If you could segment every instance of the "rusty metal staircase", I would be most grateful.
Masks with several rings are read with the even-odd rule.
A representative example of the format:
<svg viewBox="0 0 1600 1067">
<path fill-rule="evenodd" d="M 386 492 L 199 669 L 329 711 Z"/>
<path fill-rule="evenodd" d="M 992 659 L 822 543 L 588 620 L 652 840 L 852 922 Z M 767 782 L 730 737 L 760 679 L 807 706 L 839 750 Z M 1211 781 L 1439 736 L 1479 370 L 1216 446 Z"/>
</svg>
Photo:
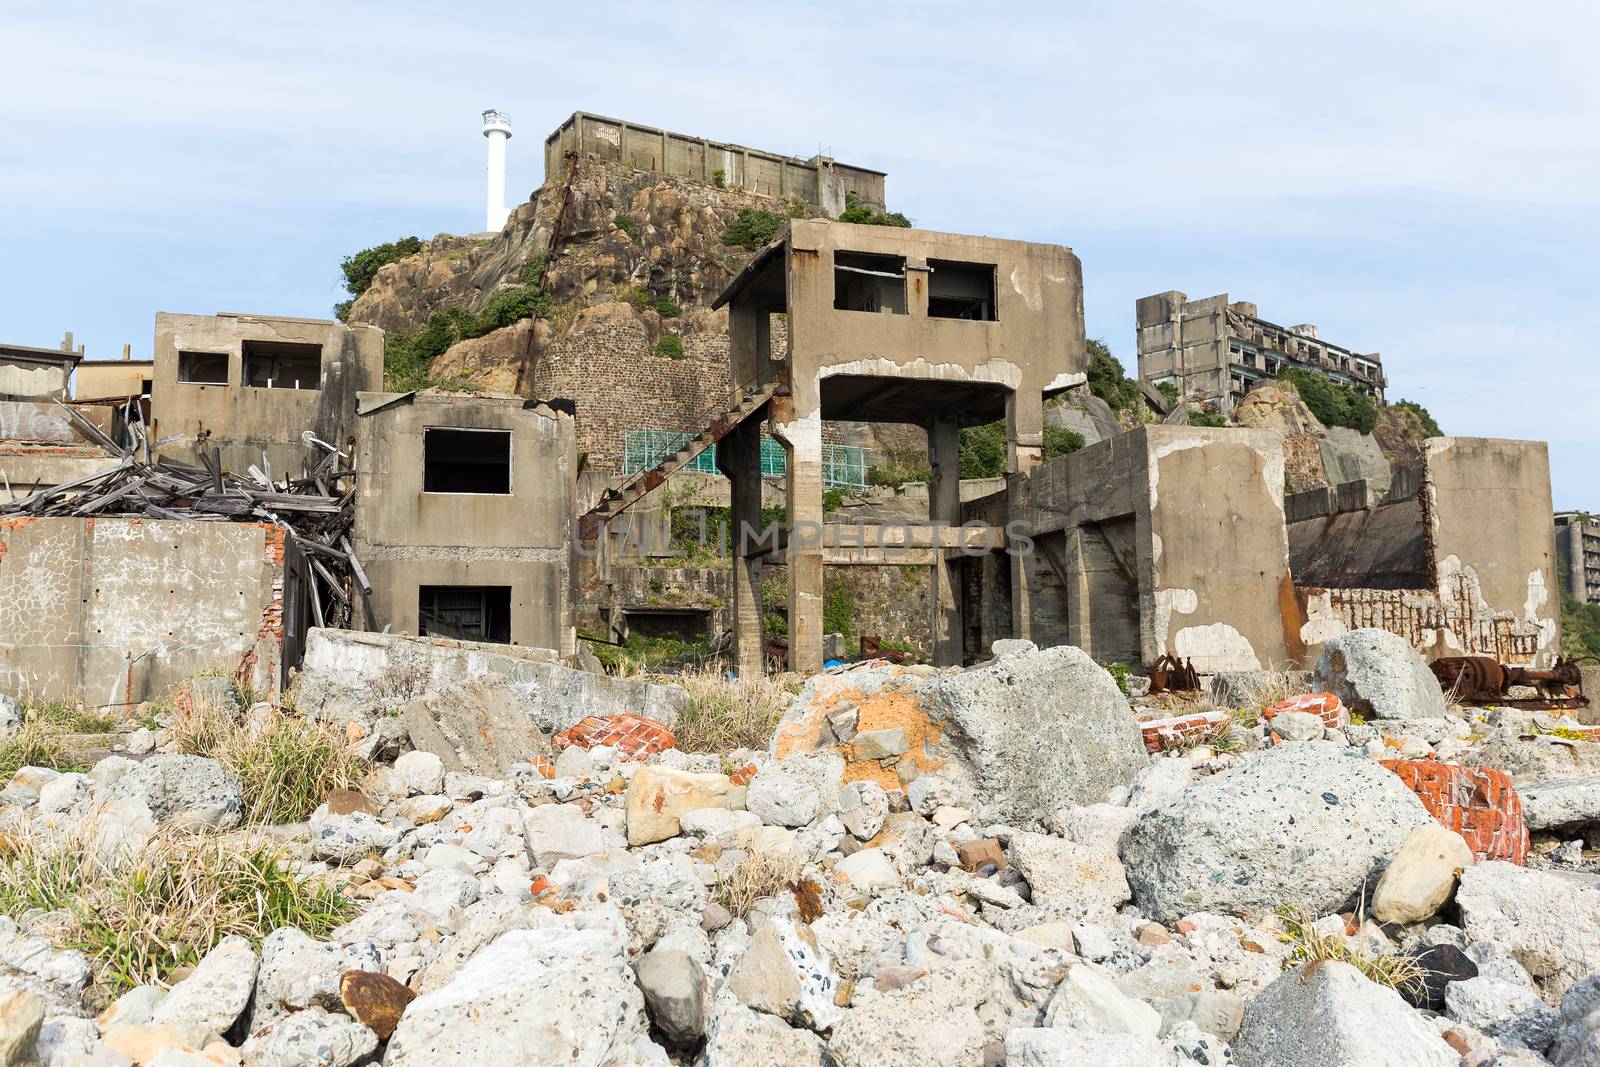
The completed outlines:
<svg viewBox="0 0 1600 1067">
<path fill-rule="evenodd" d="M 773 396 L 787 394 L 787 385 L 776 381 L 756 387 L 736 389 L 729 399 L 730 403 L 708 420 L 707 427 L 672 454 L 661 459 L 654 466 L 636 473 L 620 487 L 607 489 L 597 504 L 579 518 L 579 537 L 584 541 L 593 541 L 610 521 L 637 502 L 763 407 Z"/>
</svg>

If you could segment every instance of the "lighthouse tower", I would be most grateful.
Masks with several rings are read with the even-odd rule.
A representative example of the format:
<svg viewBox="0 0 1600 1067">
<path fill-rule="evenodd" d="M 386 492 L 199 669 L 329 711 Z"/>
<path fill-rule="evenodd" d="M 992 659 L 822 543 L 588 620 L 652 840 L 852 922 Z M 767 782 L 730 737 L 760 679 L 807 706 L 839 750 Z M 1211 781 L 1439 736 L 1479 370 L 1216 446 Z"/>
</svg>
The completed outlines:
<svg viewBox="0 0 1600 1067">
<path fill-rule="evenodd" d="M 487 139 L 487 190 L 486 231 L 498 232 L 503 228 L 511 210 L 506 204 L 506 144 L 512 134 L 509 116 L 494 109 L 482 111 L 482 133 Z"/>
</svg>

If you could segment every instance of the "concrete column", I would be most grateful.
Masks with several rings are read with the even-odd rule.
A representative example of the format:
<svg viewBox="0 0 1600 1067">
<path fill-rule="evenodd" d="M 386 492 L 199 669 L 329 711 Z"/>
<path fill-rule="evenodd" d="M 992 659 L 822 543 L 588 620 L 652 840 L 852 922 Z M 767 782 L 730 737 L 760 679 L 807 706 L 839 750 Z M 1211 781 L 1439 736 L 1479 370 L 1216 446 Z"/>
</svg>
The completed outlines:
<svg viewBox="0 0 1600 1067">
<path fill-rule="evenodd" d="M 760 452 L 760 420 L 750 417 L 720 441 L 717 450 L 717 464 L 730 483 L 730 528 L 728 532 L 732 551 L 732 573 L 730 615 L 732 621 L 734 667 L 741 678 L 758 677 L 765 670 L 762 650 L 761 557 L 748 554 L 755 546 L 743 534 L 745 529 L 759 533 L 761 502 Z"/>
<path fill-rule="evenodd" d="M 1012 392 L 1007 401 L 1008 454 L 1007 465 L 1008 501 L 1018 499 L 1018 481 L 1043 459 L 1043 399 L 1041 395 Z M 1012 587 L 1012 633 L 1017 638 L 1031 638 L 1031 598 L 1028 585 L 1028 570 L 1022 555 L 1010 555 Z M 1006 516 L 1009 523 L 1011 512 L 1008 502 Z"/>
<path fill-rule="evenodd" d="M 803 674 L 820 671 L 823 661 L 823 552 L 822 548 L 823 494 L 820 411 L 813 409 L 809 415 L 800 416 L 775 428 L 776 435 L 784 443 L 787 454 L 786 500 L 788 534 L 785 554 L 788 571 L 788 613 L 790 669 Z"/>
<path fill-rule="evenodd" d="M 934 555 L 930 630 L 934 664 L 938 666 L 960 665 L 963 658 L 963 617 L 959 576 L 961 553 L 935 551 Z M 929 449 L 931 472 L 929 487 L 929 522 L 955 528 L 961 524 L 958 426 L 954 419 L 944 414 L 935 417 L 929 427 Z"/>
</svg>

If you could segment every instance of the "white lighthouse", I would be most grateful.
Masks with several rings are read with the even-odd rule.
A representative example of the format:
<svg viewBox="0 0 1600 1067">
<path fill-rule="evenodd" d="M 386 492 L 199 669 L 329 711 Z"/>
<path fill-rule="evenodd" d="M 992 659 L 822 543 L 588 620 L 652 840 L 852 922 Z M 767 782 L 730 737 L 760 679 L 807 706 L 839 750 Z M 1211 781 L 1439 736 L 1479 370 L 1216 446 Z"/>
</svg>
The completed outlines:
<svg viewBox="0 0 1600 1067">
<path fill-rule="evenodd" d="M 487 139 L 487 184 L 486 231 L 498 232 L 503 228 L 511 210 L 506 204 L 506 144 L 512 134 L 509 116 L 494 109 L 482 111 L 482 133 Z"/>
</svg>

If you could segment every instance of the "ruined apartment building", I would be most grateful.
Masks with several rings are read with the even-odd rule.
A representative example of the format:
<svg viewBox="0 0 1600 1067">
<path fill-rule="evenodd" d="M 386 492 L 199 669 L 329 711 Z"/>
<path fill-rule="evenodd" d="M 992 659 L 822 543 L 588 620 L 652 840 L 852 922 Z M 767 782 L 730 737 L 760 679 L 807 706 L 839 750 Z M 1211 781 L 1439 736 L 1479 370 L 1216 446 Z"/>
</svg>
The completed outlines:
<svg viewBox="0 0 1600 1067">
<path fill-rule="evenodd" d="M 885 211 L 885 173 L 840 163 L 819 154 L 807 160 L 734 144 L 723 143 L 578 111 L 548 136 L 545 142 L 545 181 L 549 182 L 566 176 L 569 155 L 587 156 L 632 167 L 788 199 L 798 198 L 834 217 L 844 210 L 851 195 L 863 206 L 879 212 Z"/>
<path fill-rule="evenodd" d="M 1555 515 L 1554 523 L 1557 548 L 1560 558 L 1561 584 L 1569 595 L 1580 602 L 1600 604 L 1600 522 L 1584 512 L 1563 512 Z"/>
<path fill-rule="evenodd" d="M 1259 317 L 1255 303 L 1230 300 L 1227 294 L 1191 301 L 1183 292 L 1171 291 L 1139 299 L 1136 305 L 1138 367 L 1140 380 L 1153 386 L 1171 382 L 1186 399 L 1229 415 L 1248 390 L 1288 369 L 1310 370 L 1371 396 L 1381 405 L 1386 383 L 1378 353 L 1361 354 L 1320 339 L 1315 325 L 1278 326 Z"/>
<path fill-rule="evenodd" d="M 384 335 L 377 327 L 342 324 L 331 320 L 231 314 L 208 316 L 160 312 L 156 317 L 152 398 L 152 433 L 155 438 L 181 436 L 173 451 L 174 457 L 192 462 L 200 451 L 219 450 L 223 467 L 241 473 L 266 461 L 274 478 L 297 475 L 307 450 L 301 436 L 307 432 L 344 450 L 354 438 L 357 392 L 382 388 Z"/>
<path fill-rule="evenodd" d="M 1546 513 L 1551 490 L 1544 443 L 1466 438 L 1429 438 L 1420 475 L 1401 476 L 1384 495 L 1361 481 L 1285 497 L 1283 436 L 1273 430 L 1147 426 L 1045 462 L 1011 483 L 1010 513 L 1033 540 L 1020 575 L 1031 607 L 1020 632 L 1003 629 L 1004 604 L 1016 597 L 1009 570 L 975 559 L 986 628 L 969 641 L 969 657 L 998 636 L 1027 636 L 1041 645 L 1078 644 L 1098 660 L 1151 666 L 1164 655 L 1190 661 L 1201 672 L 1312 666 L 1327 639 L 1352 628 L 1379 627 L 1405 636 L 1424 656 L 1481 655 L 1516 664 L 1549 666 L 1559 649 L 1556 559 Z M 1495 522 L 1485 522 L 1480 503 L 1495 500 Z"/>
<path fill-rule="evenodd" d="M 372 588 L 356 614 L 361 629 L 542 647 L 574 655 L 572 543 L 576 457 L 573 420 L 570 405 L 548 405 L 511 396 L 424 391 L 420 393 L 360 393 L 355 529 L 355 548 Z"/>
<path fill-rule="evenodd" d="M 762 669 L 760 571 L 766 557 L 787 567 L 790 667 L 803 673 L 822 666 L 823 565 L 925 565 L 933 570 L 931 644 L 936 664 L 959 663 L 966 608 L 956 563 L 962 548 L 998 547 L 1003 533 L 961 530 L 958 433 L 961 427 L 1007 420 L 1009 472 L 1022 473 L 1042 458 L 1044 398 L 1086 380 L 1080 264 L 1066 247 L 926 231 L 796 219 L 735 278 L 713 306 L 729 308 L 731 377 L 740 389 L 740 401 L 715 423 L 718 467 L 729 478 L 733 522 L 760 527 L 762 423 L 786 453 L 784 498 L 789 529 L 779 544 L 735 543 L 731 608 L 737 663 L 742 673 Z M 932 463 L 925 523 L 824 529 L 823 421 L 901 423 L 926 432 Z M 783 345 L 773 344 L 773 329 L 780 316 L 788 323 Z"/>
</svg>

